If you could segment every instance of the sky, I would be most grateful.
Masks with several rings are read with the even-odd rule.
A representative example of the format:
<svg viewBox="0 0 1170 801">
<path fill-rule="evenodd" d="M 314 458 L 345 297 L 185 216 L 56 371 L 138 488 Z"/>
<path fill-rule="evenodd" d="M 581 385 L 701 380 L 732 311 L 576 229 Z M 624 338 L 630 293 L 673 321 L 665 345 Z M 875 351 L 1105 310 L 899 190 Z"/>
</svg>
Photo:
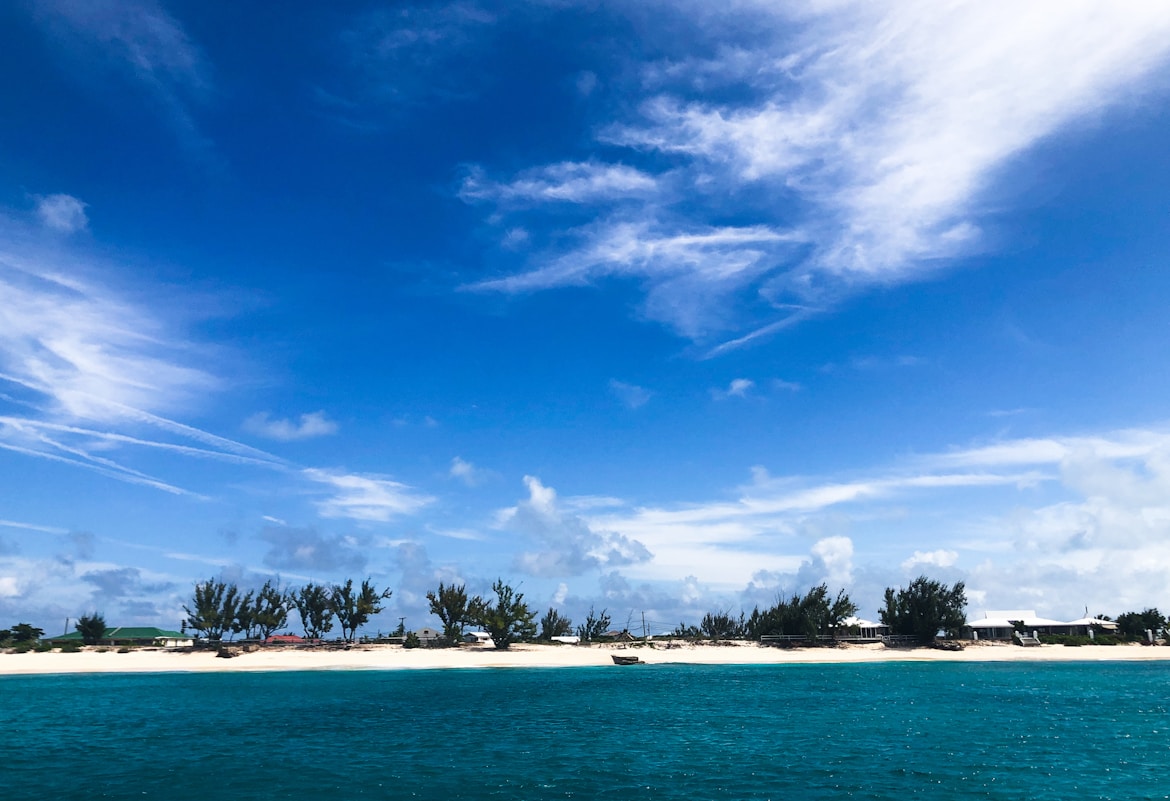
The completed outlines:
<svg viewBox="0 0 1170 801">
<path fill-rule="evenodd" d="M 51 633 L 96 610 L 112 625 L 179 626 L 195 582 L 217 577 L 248 587 L 371 578 L 394 593 L 369 630 L 435 625 L 424 595 L 445 581 L 481 594 L 502 577 L 541 612 L 552 605 L 579 623 L 592 605 L 622 626 L 662 633 L 711 611 L 747 611 L 823 582 L 846 591 L 875 620 L 884 590 L 922 575 L 966 585 L 971 618 L 988 609 L 1029 609 L 1060 620 L 1170 605 L 1170 269 L 1170 145 L 1170 6 L 1164 3 L 846 2 L 574 1 L 291 4 L 33 0 L 0 4 L 0 626 L 29 621 Z"/>
</svg>

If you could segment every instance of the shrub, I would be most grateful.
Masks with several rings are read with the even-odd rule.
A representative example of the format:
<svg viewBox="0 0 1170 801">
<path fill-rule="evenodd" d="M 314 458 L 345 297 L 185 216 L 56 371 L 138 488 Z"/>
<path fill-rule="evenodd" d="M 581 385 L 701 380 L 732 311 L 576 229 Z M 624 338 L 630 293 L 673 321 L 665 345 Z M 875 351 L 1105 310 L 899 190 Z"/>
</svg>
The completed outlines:
<svg viewBox="0 0 1170 801">
<path fill-rule="evenodd" d="M 422 644 L 420 639 L 415 632 L 411 631 L 406 634 L 403 647 L 409 649 L 413 649 L 421 647 Z"/>
</svg>

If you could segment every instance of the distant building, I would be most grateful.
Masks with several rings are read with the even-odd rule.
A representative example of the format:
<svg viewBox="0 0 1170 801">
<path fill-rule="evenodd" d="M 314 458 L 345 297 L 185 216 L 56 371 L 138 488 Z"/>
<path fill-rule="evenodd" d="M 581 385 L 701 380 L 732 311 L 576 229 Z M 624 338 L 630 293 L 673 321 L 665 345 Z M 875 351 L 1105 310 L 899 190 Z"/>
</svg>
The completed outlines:
<svg viewBox="0 0 1170 801">
<path fill-rule="evenodd" d="M 429 627 L 424 627 L 414 631 L 419 640 L 425 642 L 435 640 L 441 637 L 441 632 Z"/>
<path fill-rule="evenodd" d="M 271 635 L 265 640 L 265 644 L 270 645 L 289 645 L 302 644 L 307 641 L 301 636 L 285 634 L 287 635 Z"/>
<path fill-rule="evenodd" d="M 480 631 L 472 631 L 464 634 L 463 641 L 469 644 L 487 644 L 492 642 L 490 635 L 488 633 Z"/>
<path fill-rule="evenodd" d="M 573 635 L 564 635 L 560 636 L 555 636 L 551 637 L 551 641 L 556 643 L 574 645 L 579 644 L 580 640 L 580 637 Z"/>
<path fill-rule="evenodd" d="M 851 616 L 843 620 L 840 628 L 847 632 L 843 635 L 839 635 L 839 639 L 855 638 L 865 640 L 879 640 L 884 636 L 889 634 L 889 629 L 887 625 Z"/>
<path fill-rule="evenodd" d="M 183 647 L 193 645 L 193 638 L 184 633 L 152 627 L 107 627 L 98 644 L 115 646 L 132 645 L 144 646 Z M 43 637 L 42 641 L 57 645 L 84 642 L 80 632 L 73 632 L 53 637 Z"/>
<path fill-rule="evenodd" d="M 967 622 L 964 627 L 965 636 L 970 639 L 1011 640 L 1016 630 L 1015 623 L 1021 623 L 1025 633 L 1033 636 L 1042 635 L 1070 635 L 1091 636 L 1094 631 L 1113 633 L 1117 627 L 1115 623 L 1094 618 L 1082 618 L 1077 620 L 1066 622 L 1039 617 L 1034 610 L 986 610 L 983 618 Z"/>
</svg>

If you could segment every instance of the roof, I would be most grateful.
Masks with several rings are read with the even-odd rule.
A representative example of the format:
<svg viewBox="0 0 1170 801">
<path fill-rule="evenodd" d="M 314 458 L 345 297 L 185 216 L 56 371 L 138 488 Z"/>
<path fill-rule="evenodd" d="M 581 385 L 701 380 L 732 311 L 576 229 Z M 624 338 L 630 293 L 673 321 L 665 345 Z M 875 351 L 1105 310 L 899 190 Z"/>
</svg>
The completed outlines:
<svg viewBox="0 0 1170 801">
<path fill-rule="evenodd" d="M 859 618 L 855 616 L 851 616 L 842 620 L 842 625 L 846 627 L 851 627 L 855 626 L 861 628 L 876 628 L 887 627 L 886 624 L 874 622 Z"/>
<path fill-rule="evenodd" d="M 1074 624 L 1038 617 L 1034 610 L 989 610 L 984 612 L 985 618 L 967 622 L 966 626 L 970 628 L 1013 628 L 1016 621 L 1021 621 L 1025 627 L 1068 626 Z"/>
<path fill-rule="evenodd" d="M 191 639 L 191 635 L 155 627 L 107 627 L 100 639 L 105 640 L 153 640 L 162 638 L 185 639 Z M 83 637 L 80 632 L 75 631 L 66 634 L 42 638 L 43 640 L 58 641 L 82 641 Z"/>
</svg>

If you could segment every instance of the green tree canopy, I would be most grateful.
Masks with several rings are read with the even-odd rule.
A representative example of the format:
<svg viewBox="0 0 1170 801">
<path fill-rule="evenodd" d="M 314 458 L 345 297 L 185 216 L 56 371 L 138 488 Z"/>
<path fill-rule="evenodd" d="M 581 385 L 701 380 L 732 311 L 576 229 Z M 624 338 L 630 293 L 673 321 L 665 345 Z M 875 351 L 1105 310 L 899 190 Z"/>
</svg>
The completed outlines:
<svg viewBox="0 0 1170 801">
<path fill-rule="evenodd" d="M 554 608 L 550 607 L 547 613 L 540 619 L 540 640 L 549 641 L 554 637 L 566 636 L 572 634 L 572 621 L 568 617 L 564 617 Z"/>
<path fill-rule="evenodd" d="M 727 610 L 706 614 L 700 624 L 699 629 L 701 635 L 712 640 L 725 639 L 734 639 L 742 637 L 746 629 L 744 616 L 742 611 L 738 618 L 734 617 Z"/>
<path fill-rule="evenodd" d="M 250 622 L 256 636 L 262 640 L 266 640 L 274 633 L 287 625 L 289 613 L 290 601 L 287 593 L 269 579 L 256 594 L 250 605 Z"/>
<path fill-rule="evenodd" d="M 833 598 L 826 584 L 822 583 L 812 588 L 806 594 L 794 593 L 789 599 L 779 598 L 773 606 L 762 610 L 756 607 L 744 624 L 746 634 L 755 640 L 763 636 L 782 635 L 802 635 L 811 641 L 822 635 L 833 635 L 846 618 L 856 613 L 857 607 L 842 588 Z"/>
<path fill-rule="evenodd" d="M 352 578 L 343 585 L 337 585 L 331 588 L 329 605 L 332 612 L 336 617 L 342 630 L 343 641 L 351 642 L 355 639 L 356 631 L 368 621 L 370 617 L 382 611 L 381 601 L 390 598 L 393 592 L 389 589 L 378 591 L 369 579 L 364 580 L 359 591 L 355 591 Z"/>
<path fill-rule="evenodd" d="M 75 626 L 76 631 L 81 634 L 84 644 L 89 645 L 96 645 L 101 639 L 106 629 L 106 622 L 103 616 L 96 612 L 91 615 L 82 615 L 78 620 Z"/>
<path fill-rule="evenodd" d="M 234 583 L 229 584 L 221 580 L 211 579 L 196 584 L 190 606 L 184 605 L 188 626 L 212 641 L 220 641 L 225 633 L 238 631 L 238 613 L 241 599 L 238 588 Z"/>
<path fill-rule="evenodd" d="M 310 582 L 295 593 L 290 594 L 290 600 L 297 610 L 301 619 L 305 637 L 309 639 L 319 639 L 332 629 L 332 613 L 330 588 Z"/>
<path fill-rule="evenodd" d="M 430 604 L 429 611 L 438 617 L 443 627 L 443 636 L 452 641 L 457 641 L 462 637 L 465 625 L 470 621 L 468 599 L 466 592 L 465 585 L 454 585 L 446 586 L 441 582 L 437 591 L 428 592 L 426 596 Z"/>
<path fill-rule="evenodd" d="M 592 642 L 604 634 L 611 627 L 611 619 L 604 608 L 599 615 L 595 614 L 594 608 L 591 604 L 589 612 L 584 623 L 577 627 L 577 635 L 583 642 Z"/>
<path fill-rule="evenodd" d="M 941 630 L 948 636 L 957 636 L 965 621 L 966 596 L 963 582 L 957 582 L 953 588 L 921 575 L 906 588 L 886 588 L 885 593 L 885 606 L 880 612 L 881 622 L 890 627 L 891 634 L 914 636 L 922 644 L 932 642 Z"/>
<path fill-rule="evenodd" d="M 1153 632 L 1155 637 L 1167 628 L 1167 620 L 1157 608 L 1148 608 L 1140 612 L 1129 612 L 1118 615 L 1116 621 L 1119 633 L 1128 637 L 1145 638 L 1147 630 Z"/>
<path fill-rule="evenodd" d="M 496 649 L 505 650 L 514 642 L 531 639 L 537 634 L 534 620 L 536 613 L 528 608 L 523 599 L 523 593 L 518 593 L 509 585 L 498 579 L 492 586 L 495 597 L 494 601 L 477 596 L 469 605 L 472 622 L 482 627 L 492 639 Z"/>
<path fill-rule="evenodd" d="M 11 638 L 14 643 L 31 642 L 37 641 L 44 634 L 43 630 L 26 623 L 18 623 L 11 628 Z"/>
</svg>

